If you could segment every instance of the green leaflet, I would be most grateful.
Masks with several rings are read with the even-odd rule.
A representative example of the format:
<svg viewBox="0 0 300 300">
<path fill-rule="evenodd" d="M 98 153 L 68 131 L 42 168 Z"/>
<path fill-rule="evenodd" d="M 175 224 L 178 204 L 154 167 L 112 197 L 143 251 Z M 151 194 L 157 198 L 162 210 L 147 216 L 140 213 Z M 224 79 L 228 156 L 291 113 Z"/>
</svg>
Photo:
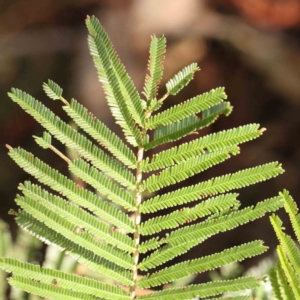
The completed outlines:
<svg viewBox="0 0 300 300">
<path fill-rule="evenodd" d="M 180 71 L 171 79 L 167 82 L 166 86 L 168 94 L 173 95 L 175 95 L 187 85 L 193 78 L 195 72 L 199 70 L 200 70 L 197 65 L 196 63 L 192 63 L 192 64 L 184 68 Z"/>
<path fill-rule="evenodd" d="M 38 144 L 40 146 L 45 149 L 48 149 L 51 145 L 52 138 L 50 134 L 48 132 L 44 132 L 43 135 L 43 137 L 38 137 L 34 136 L 35 140 Z"/>
<path fill-rule="evenodd" d="M 24 184 L 19 185 L 19 189 L 23 192 L 24 195 L 42 203 L 57 214 L 71 222 L 79 228 L 83 228 L 95 236 L 120 249 L 124 250 L 128 252 L 133 252 L 134 247 L 133 240 L 126 235 L 117 231 L 112 231 L 108 223 L 103 222 L 96 217 L 89 213 L 85 210 L 70 202 L 66 201 L 60 197 L 49 193 L 38 186 L 34 185 L 29 182 L 25 182 Z"/>
<path fill-rule="evenodd" d="M 150 75 L 147 74 L 144 89 L 144 93 L 146 97 L 147 101 L 151 101 L 152 99 L 156 98 L 157 93 L 159 84 L 161 80 L 163 73 L 163 66 L 164 56 L 166 48 L 166 40 L 164 36 L 158 38 L 155 36 L 151 36 L 150 53 L 150 59 L 149 57 L 148 67 Z"/>
<path fill-rule="evenodd" d="M 158 114 L 150 118 L 147 124 L 147 128 L 152 129 L 167 125 L 173 122 L 177 122 L 191 115 L 194 115 L 211 107 L 221 102 L 227 98 L 223 88 L 218 88 L 215 90 L 213 90 L 200 96 L 195 97 L 183 103 L 184 104 L 177 105 Z"/>
<path fill-rule="evenodd" d="M 133 153 L 123 142 L 118 136 L 114 133 L 103 123 L 94 117 L 80 104 L 76 100 L 72 99 L 69 106 L 64 106 L 64 109 L 68 114 L 77 124 L 80 127 L 84 130 L 89 134 L 119 159 L 124 164 L 131 168 L 136 168 L 136 159 Z"/>
<path fill-rule="evenodd" d="M 184 227 L 172 232 L 161 241 L 167 245 L 155 251 L 143 260 L 140 265 L 141 270 L 147 270 L 156 267 L 169 260 L 186 252 L 186 246 L 190 248 L 202 242 L 208 238 L 220 232 L 224 232 L 229 230 L 265 215 L 265 213 L 274 211 L 283 206 L 282 196 L 280 196 L 266 200 L 257 204 L 256 207 L 249 207 L 218 218 L 202 222 L 198 224 Z"/>
<path fill-rule="evenodd" d="M 68 238 L 71 241 L 84 248 L 88 249 L 114 263 L 125 268 L 130 269 L 133 263 L 132 258 L 128 253 L 125 253 L 111 245 L 106 245 L 106 242 L 102 240 L 102 241 L 91 235 L 82 228 L 59 215 L 38 201 L 32 199 L 28 197 L 24 197 L 17 196 L 16 203 L 27 212 L 33 216 L 38 220 L 43 223 L 48 227 Z"/>
<path fill-rule="evenodd" d="M 43 86 L 43 88 L 48 97 L 54 100 L 60 100 L 62 96 L 63 90 L 63 89 L 56 84 L 56 83 L 51 80 L 48 80 L 48 84 L 44 83 Z"/>
<path fill-rule="evenodd" d="M 25 151 L 25 150 L 18 148 L 20 149 L 10 149 L 9 154 L 14 161 L 22 168 L 41 182 L 49 186 L 53 189 L 61 193 L 79 205 L 90 210 L 95 214 L 100 216 L 104 219 L 122 228 L 126 227 L 128 231 L 132 231 L 133 225 L 128 216 L 116 208 L 106 202 L 99 197 L 87 190 L 80 188 L 72 181 L 68 179 L 57 171 L 51 168 L 37 158 L 34 158 L 32 154 Z"/>
<path fill-rule="evenodd" d="M 240 144 L 258 137 L 262 134 L 262 130 L 258 130 L 259 126 L 258 124 L 251 124 L 220 132 L 211 134 L 192 141 L 188 143 L 184 143 L 179 146 L 176 146 L 169 149 L 161 152 L 153 156 L 149 163 L 149 159 L 144 160 L 143 165 L 143 171 L 147 172 L 163 168 L 199 155 L 205 153 L 205 150 L 209 151 L 218 150 L 222 148 L 230 147 L 236 145 Z"/>
<path fill-rule="evenodd" d="M 171 124 L 158 129 L 154 133 L 154 137 L 153 141 L 148 142 L 144 144 L 145 151 L 165 143 L 178 140 L 185 136 L 208 126 L 214 122 L 222 114 L 228 115 L 232 111 L 228 102 L 224 102 L 206 110 L 202 114 L 202 118 L 199 118 L 194 115 L 188 117 L 178 122 L 171 123 Z"/>
<path fill-rule="evenodd" d="M 141 142 L 140 134 L 133 124 L 133 120 L 139 124 L 143 124 L 145 116 L 144 115 L 142 105 L 138 93 L 137 93 L 133 84 L 126 72 L 124 67 L 120 62 L 105 32 L 96 18 L 94 17 L 87 19 L 87 26 L 91 35 L 89 38 L 89 43 L 90 51 L 94 59 L 95 65 L 98 71 L 100 82 L 102 82 L 107 95 L 109 95 L 107 99 L 113 114 L 118 122 L 124 130 L 125 135 L 131 144 L 136 145 Z M 131 134 L 134 138 L 134 140 L 130 138 Z"/>
<path fill-rule="evenodd" d="M 38 221 L 32 216 L 25 212 L 20 210 L 17 214 L 16 219 L 17 224 L 47 244 L 51 244 L 57 247 L 62 251 L 65 250 L 67 254 L 80 262 L 84 264 L 91 269 L 103 274 L 125 285 L 130 285 L 132 281 L 132 275 L 129 271 L 124 268 L 117 265 L 98 255 L 91 251 L 84 248 L 79 245 L 74 243 L 59 233 L 53 230 L 42 223 Z"/>
<path fill-rule="evenodd" d="M 294 295 L 295 299 L 299 299 L 300 297 L 300 289 L 299 291 L 300 281 L 299 274 L 296 273 L 293 267 L 288 260 L 281 245 L 277 247 L 277 252 L 280 262 L 282 268 L 284 272 L 285 277 L 286 277 L 289 284 L 293 292 L 292 294 Z"/>
<path fill-rule="evenodd" d="M 235 200 L 238 194 L 226 194 L 222 195 L 208 199 L 191 208 L 185 208 L 166 215 L 162 216 L 155 217 L 142 223 L 140 227 L 140 232 L 144 235 L 148 235 L 156 233 L 161 231 L 165 229 L 169 229 L 177 227 L 185 223 L 186 222 L 190 222 L 202 217 L 209 215 L 213 213 L 217 213 L 228 209 L 235 206 L 239 205 L 239 201 Z"/>
<path fill-rule="evenodd" d="M 242 290 L 251 289 L 259 286 L 258 282 L 255 278 L 251 277 L 243 277 L 237 279 L 225 281 L 219 281 L 202 284 L 196 285 L 190 285 L 184 288 L 168 289 L 163 291 L 155 292 L 150 294 L 137 297 L 137 299 L 158 299 L 162 300 L 185 299 L 192 299 L 195 297 L 206 297 L 213 296 L 221 294 L 225 292 L 232 292 Z"/>
<path fill-rule="evenodd" d="M 183 188 L 160 196 L 156 196 L 144 202 L 141 207 L 141 212 L 153 212 L 165 208 L 190 202 L 218 193 L 223 193 L 232 189 L 236 189 L 269 179 L 283 173 L 280 163 L 274 162 L 253 168 L 247 169 L 234 173 L 222 176 L 200 183 L 196 185 Z"/>
<path fill-rule="evenodd" d="M 87 139 L 62 121 L 43 105 L 31 96 L 17 89 L 12 89 L 12 93 L 8 93 L 13 101 L 17 103 L 32 116 L 45 128 L 60 141 L 69 147 L 76 150 L 82 156 L 91 161 L 94 166 L 106 172 L 116 180 L 125 186 L 133 187 L 134 183 L 134 177 L 130 172 L 116 161 L 110 157 L 100 149 L 94 145 Z"/>
<path fill-rule="evenodd" d="M 273 214 L 270 218 L 272 225 L 280 244 L 277 248 L 277 252 L 279 260 L 277 266 L 270 273 L 271 281 L 275 296 L 279 299 L 296 299 L 300 298 L 300 293 L 299 289 L 300 283 L 300 253 L 298 245 L 293 241 L 291 237 L 284 233 L 283 223 L 279 217 Z M 288 192 L 284 190 L 281 194 L 285 202 L 284 206 L 286 211 L 289 215 L 292 226 L 296 234 L 296 237 L 299 237 L 299 220 L 298 207 Z"/>
<path fill-rule="evenodd" d="M 197 259 L 192 260 L 177 264 L 150 275 L 144 277 L 139 281 L 138 286 L 142 288 L 148 288 L 161 285 L 162 284 L 178 280 L 192 274 L 198 273 L 214 269 L 223 265 L 242 260 L 246 258 L 258 255 L 266 251 L 267 247 L 263 246 L 261 241 L 254 241 L 254 242 L 231 248 L 225 250 L 219 253 Z"/>
<path fill-rule="evenodd" d="M 126 190 L 119 186 L 113 181 L 93 167 L 81 159 L 77 159 L 69 164 L 70 171 L 80 178 L 81 178 L 85 181 L 90 184 L 101 193 L 108 196 L 107 197 L 111 200 L 129 210 L 132 211 L 135 209 L 134 203 L 134 199 L 130 193 Z"/>
<path fill-rule="evenodd" d="M 66 289 L 56 285 L 52 284 L 47 284 L 21 276 L 14 276 L 8 279 L 9 283 L 13 286 L 17 288 L 21 289 L 29 293 L 44 297 L 51 297 L 52 299 L 63 300 L 73 300 L 82 299 L 91 300 L 95 299 L 93 295 L 91 295 L 81 292 L 74 291 L 70 289 Z"/>
<path fill-rule="evenodd" d="M 143 182 L 142 186 L 142 190 L 148 190 L 149 192 L 153 192 L 158 190 L 164 187 L 184 180 L 211 167 L 224 161 L 229 158 L 230 158 L 230 154 L 236 154 L 238 151 L 238 147 L 228 149 L 227 148 L 202 155 L 198 157 L 191 158 L 175 166 L 168 168 L 164 170 L 159 174 L 150 176 L 147 180 Z"/>
<path fill-rule="evenodd" d="M 122 289 L 120 287 L 114 286 L 91 279 L 67 273 L 60 271 L 47 268 L 41 268 L 39 265 L 31 264 L 13 259 L 5 258 L 0 258 L 0 267 L 10 273 L 13 273 L 14 276 L 21 276 L 25 278 L 29 278 L 33 281 L 49 284 L 53 283 L 53 279 L 55 278 L 58 285 L 63 288 L 79 292 L 83 292 L 87 294 L 86 296 L 91 295 L 104 298 L 109 300 L 112 299 L 124 299 L 122 300 L 130 299 L 128 294 Z"/>
<path fill-rule="evenodd" d="M 288 259 L 290 260 L 291 264 L 295 270 L 295 274 L 300 274 L 300 252 L 298 248 L 294 242 L 289 236 L 284 233 L 283 234 L 282 222 L 278 216 L 274 215 L 270 217 L 271 223 L 273 227 L 278 239 L 280 242 L 282 248 L 287 255 Z"/>
<path fill-rule="evenodd" d="M 293 199 L 285 189 L 282 194 L 285 200 L 285 205 L 284 207 L 286 211 L 289 215 L 290 221 L 291 223 L 297 239 L 300 244 L 300 215 L 298 212 L 298 208 L 294 200 Z"/>
</svg>

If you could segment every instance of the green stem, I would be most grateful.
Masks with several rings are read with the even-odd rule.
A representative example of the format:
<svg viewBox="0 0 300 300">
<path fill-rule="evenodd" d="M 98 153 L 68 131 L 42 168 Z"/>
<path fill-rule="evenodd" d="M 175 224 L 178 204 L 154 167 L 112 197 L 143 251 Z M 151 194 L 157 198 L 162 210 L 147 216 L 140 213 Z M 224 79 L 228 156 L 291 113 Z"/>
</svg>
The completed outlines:
<svg viewBox="0 0 300 300">
<path fill-rule="evenodd" d="M 135 201 L 136 207 L 134 215 L 134 225 L 135 229 L 134 234 L 134 239 L 135 249 L 133 255 L 134 260 L 133 277 L 133 284 L 130 289 L 131 295 L 131 299 L 135 299 L 136 295 L 137 280 L 138 276 L 139 253 L 140 237 L 139 226 L 141 222 L 141 216 L 140 207 L 142 200 L 142 191 L 141 193 L 140 188 L 142 181 L 142 164 L 144 153 L 144 148 L 142 144 L 138 146 L 137 158 L 136 181 L 136 194 Z M 142 130 L 142 137 L 146 136 L 147 129 L 145 124 Z M 149 110 L 146 114 L 146 120 L 151 116 L 151 112 Z"/>
<path fill-rule="evenodd" d="M 131 299 L 135 299 L 136 293 L 136 288 L 138 273 L 139 253 L 140 235 L 139 230 L 139 226 L 141 221 L 141 217 L 140 206 L 142 199 L 142 195 L 139 188 L 142 181 L 142 174 L 141 165 L 143 158 L 144 150 L 143 146 L 139 146 L 137 156 L 137 161 L 136 182 L 136 199 L 135 197 L 136 209 L 134 215 L 134 224 L 135 228 L 134 235 L 134 239 L 135 249 L 133 255 L 134 260 L 133 277 L 133 284 L 131 288 Z"/>
</svg>

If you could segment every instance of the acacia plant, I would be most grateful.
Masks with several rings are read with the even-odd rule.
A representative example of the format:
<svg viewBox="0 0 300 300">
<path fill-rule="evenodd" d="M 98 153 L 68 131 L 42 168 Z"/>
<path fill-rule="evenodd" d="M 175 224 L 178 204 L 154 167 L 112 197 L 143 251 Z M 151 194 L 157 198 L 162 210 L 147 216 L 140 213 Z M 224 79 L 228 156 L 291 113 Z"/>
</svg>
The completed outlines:
<svg viewBox="0 0 300 300">
<path fill-rule="evenodd" d="M 227 231 L 258 218 L 283 206 L 283 195 L 259 202 L 256 206 L 239 209 L 238 194 L 229 192 L 274 177 L 284 172 L 277 161 L 217 177 L 178 189 L 176 184 L 228 159 L 239 152 L 239 144 L 259 137 L 265 131 L 256 124 L 251 124 L 211 134 L 180 144 L 181 139 L 208 126 L 217 120 L 220 115 L 228 115 L 232 110 L 223 88 L 217 88 L 167 109 L 161 110 L 167 97 L 175 95 L 191 81 L 195 72 L 199 70 L 195 63 L 184 68 L 166 83 L 166 92 L 160 99 L 157 94 L 162 77 L 166 42 L 165 37 L 152 37 L 148 70 L 142 95 L 138 93 L 101 25 L 95 17 L 88 17 L 86 22 L 89 33 L 88 44 L 111 111 L 116 123 L 121 126 L 126 143 L 74 99 L 67 101 L 62 95 L 63 90 L 51 80 L 43 86 L 46 93 L 52 100 L 61 100 L 65 111 L 87 135 L 81 133 L 64 122 L 38 101 L 23 91 L 12 89 L 8 96 L 33 117 L 47 130 L 42 137 L 34 137 L 41 147 L 53 150 L 68 166 L 69 170 L 93 188 L 84 189 L 25 150 L 8 146 L 10 158 L 43 185 L 26 182 L 19 185 L 20 194 L 15 198 L 20 210 L 11 212 L 19 225 L 46 243 L 54 245 L 89 268 L 114 280 L 115 284 L 110 284 L 93 279 L 46 268 L 9 258 L 1 258 L 0 267 L 13 274 L 8 280 L 11 285 L 40 296 L 55 299 L 192 299 L 196 297 L 220 297 L 223 293 L 255 288 L 260 284 L 256 278 L 248 277 L 190 285 L 183 288 L 158 288 L 187 276 L 213 269 L 263 253 L 267 248 L 260 239 L 226 249 L 222 252 L 172 265 L 165 264 L 216 234 Z M 79 154 L 77 159 L 71 159 L 50 144 L 52 136 Z M 177 140 L 178 145 L 150 156 L 148 151 Z M 162 194 L 161 189 L 173 184 L 173 191 Z M 137 291 L 143 289 L 149 291 L 141 296 Z M 248 299 L 246 295 L 229 299 Z M 44 186 L 52 189 L 54 193 L 47 191 Z M 157 234 L 164 230 L 166 235 Z"/>
</svg>

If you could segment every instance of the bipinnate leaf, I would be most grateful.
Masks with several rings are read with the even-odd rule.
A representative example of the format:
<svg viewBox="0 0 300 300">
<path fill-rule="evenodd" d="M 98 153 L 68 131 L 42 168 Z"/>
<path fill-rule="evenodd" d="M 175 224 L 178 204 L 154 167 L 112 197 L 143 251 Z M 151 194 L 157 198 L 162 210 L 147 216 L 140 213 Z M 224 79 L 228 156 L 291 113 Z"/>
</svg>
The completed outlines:
<svg viewBox="0 0 300 300">
<path fill-rule="evenodd" d="M 176 95 L 188 84 L 199 69 L 196 63 L 192 63 L 173 76 L 166 84 L 166 92 L 158 97 L 162 77 L 166 43 L 164 36 L 151 38 L 150 55 L 142 99 L 116 52 L 104 29 L 96 18 L 87 16 L 86 23 L 89 32 L 88 45 L 112 115 L 120 126 L 129 145 L 74 98 L 69 102 L 62 97 L 63 90 L 51 80 L 43 84 L 44 91 L 50 99 L 63 102 L 63 109 L 75 124 L 76 129 L 60 119 L 44 105 L 28 94 L 18 89 L 12 89 L 8 96 L 46 129 L 42 137 L 33 136 L 40 147 L 56 154 L 70 173 L 72 180 L 25 150 L 8 146 L 10 157 L 31 176 L 45 187 L 27 181 L 19 185 L 20 193 L 14 198 L 19 210 L 9 210 L 19 226 L 57 251 L 59 258 L 53 266 L 59 268 L 64 265 L 65 256 L 69 256 L 80 269 L 82 276 L 47 268 L 47 259 L 36 265 L 10 258 L 0 258 L 0 269 L 10 273 L 9 284 L 39 298 L 70 300 L 81 299 L 131 300 L 136 299 L 174 300 L 199 298 L 241 300 L 250 300 L 250 297 L 230 293 L 259 287 L 258 279 L 250 277 L 188 285 L 182 282 L 185 278 L 263 253 L 267 249 L 261 241 L 254 241 L 226 249 L 214 254 L 168 265 L 166 263 L 199 245 L 214 235 L 228 231 L 275 211 L 284 206 L 289 215 L 296 237 L 300 242 L 300 216 L 296 204 L 287 191 L 283 191 L 278 197 L 268 199 L 253 206 L 240 209 L 241 202 L 236 199 L 238 195 L 227 192 L 276 177 L 284 171 L 277 161 L 213 178 L 162 193 L 162 189 L 188 179 L 222 162 L 239 153 L 239 145 L 260 136 L 265 129 L 255 123 L 203 136 L 197 132 L 215 122 L 222 115 L 228 116 L 233 111 L 223 88 L 218 88 L 163 109 L 164 102 L 170 95 Z M 273 214 L 271 221 L 280 242 L 278 249 L 279 262 L 270 275 L 275 297 L 279 300 L 300 300 L 300 252 L 295 242 L 285 233 L 280 219 Z M 67 148 L 67 156 L 52 143 L 52 136 Z M 171 287 L 167 285 L 181 281 L 181 287 L 175 284 Z M 177 141 L 170 148 L 164 144 Z M 150 290 L 161 285 L 164 290 Z M 155 154 L 144 152 L 155 148 Z M 184 137 L 184 143 L 179 142 Z"/>
</svg>

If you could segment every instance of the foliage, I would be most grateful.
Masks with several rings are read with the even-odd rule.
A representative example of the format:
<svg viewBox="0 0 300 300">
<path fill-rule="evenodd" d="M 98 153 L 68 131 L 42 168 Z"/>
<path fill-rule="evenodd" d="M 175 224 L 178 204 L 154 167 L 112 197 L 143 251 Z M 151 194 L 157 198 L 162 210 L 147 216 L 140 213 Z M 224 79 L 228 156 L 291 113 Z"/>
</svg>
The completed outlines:
<svg viewBox="0 0 300 300">
<path fill-rule="evenodd" d="M 276 215 L 272 215 L 270 218 L 273 228 L 280 243 L 277 248 L 277 252 L 279 260 L 275 268 L 270 271 L 270 277 L 275 297 L 279 300 L 288 299 L 300 299 L 300 256 L 299 245 L 296 244 L 291 237 L 284 232 L 283 224 L 280 218 Z M 291 224 L 296 236 L 297 241 L 300 243 L 300 216 L 297 205 L 287 191 L 283 191 L 282 195 L 285 201 L 284 207 L 289 216 Z"/>
<path fill-rule="evenodd" d="M 148 289 L 183 279 L 191 275 L 210 270 L 263 253 L 267 248 L 262 241 L 254 241 L 233 247 L 211 255 L 168 266 L 167 262 L 191 249 L 216 234 L 230 230 L 261 217 L 282 207 L 284 194 L 277 196 L 240 210 L 239 195 L 227 192 L 275 177 L 283 172 L 280 163 L 274 162 L 228 174 L 179 189 L 174 185 L 222 162 L 239 153 L 239 145 L 260 136 L 264 130 L 255 123 L 201 137 L 157 153 L 151 157 L 145 157 L 146 151 L 168 142 L 178 140 L 215 122 L 221 114 L 228 115 L 232 109 L 222 86 L 155 114 L 168 96 L 177 94 L 193 77 L 198 68 L 195 63 L 187 67 L 173 77 L 166 85 L 167 93 L 158 100 L 157 95 L 162 75 L 166 42 L 164 37 L 152 37 L 150 48 L 149 71 L 145 81 L 144 94 L 146 99 L 142 99 L 119 59 L 103 28 L 95 17 L 88 17 L 86 21 L 89 32 L 88 44 L 112 114 L 123 130 L 128 146 L 103 123 L 97 119 L 75 100 L 68 101 L 63 98 L 63 90 L 53 81 L 44 84 L 44 90 L 51 99 L 61 101 L 66 112 L 85 133 L 80 133 L 56 116 L 40 102 L 24 92 L 14 88 L 9 94 L 10 98 L 17 103 L 47 130 L 42 137 L 35 137 L 37 143 L 43 148 L 52 150 L 67 164 L 70 171 L 91 186 L 84 188 L 52 168 L 25 150 L 8 146 L 10 158 L 43 185 L 27 181 L 19 186 L 20 193 L 15 200 L 21 209 L 11 212 L 20 226 L 46 243 L 59 249 L 94 271 L 112 279 L 113 283 L 106 282 L 24 262 L 11 258 L 0 258 L 0 267 L 13 275 L 8 280 L 12 286 L 42 297 L 57 299 L 190 299 L 197 297 L 204 298 L 257 287 L 259 283 L 255 277 L 244 277 L 201 284 L 189 284 L 185 288 L 173 287 L 140 295 L 136 291 Z M 77 157 L 68 157 L 52 145 L 52 136 L 77 153 Z M 173 192 L 152 194 L 173 184 Z M 160 216 L 150 215 L 166 208 L 175 208 L 169 213 L 162 211 Z M 155 235 L 163 230 L 169 230 L 164 237 Z M 234 297 L 229 299 L 250 299 L 246 297 Z M 147 254 L 140 260 L 140 253 Z M 54 190 L 49 192 L 44 186 Z M 153 271 L 157 266 L 161 269 Z"/>
</svg>

